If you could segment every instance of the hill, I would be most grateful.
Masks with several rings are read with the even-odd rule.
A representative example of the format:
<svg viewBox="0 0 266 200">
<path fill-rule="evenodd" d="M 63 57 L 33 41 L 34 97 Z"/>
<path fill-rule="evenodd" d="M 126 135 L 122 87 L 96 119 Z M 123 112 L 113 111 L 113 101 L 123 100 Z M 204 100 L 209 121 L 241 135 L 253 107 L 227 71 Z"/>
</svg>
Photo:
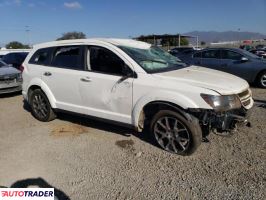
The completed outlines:
<svg viewBox="0 0 266 200">
<path fill-rule="evenodd" d="M 266 39 L 266 35 L 260 33 L 252 32 L 247 32 L 229 31 L 222 32 L 212 31 L 192 31 L 194 32 L 189 32 L 184 34 L 187 35 L 199 36 L 199 41 L 204 41 L 208 43 L 213 42 L 234 41 L 243 40 Z"/>
</svg>

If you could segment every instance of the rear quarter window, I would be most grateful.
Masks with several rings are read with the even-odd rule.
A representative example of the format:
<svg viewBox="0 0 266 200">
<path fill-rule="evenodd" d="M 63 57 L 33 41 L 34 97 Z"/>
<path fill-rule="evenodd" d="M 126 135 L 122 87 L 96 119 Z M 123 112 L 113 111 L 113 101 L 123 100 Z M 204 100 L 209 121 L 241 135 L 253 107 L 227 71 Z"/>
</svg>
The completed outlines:
<svg viewBox="0 0 266 200">
<path fill-rule="evenodd" d="M 43 48 L 45 49 L 40 49 L 35 52 L 31 58 L 29 62 L 30 64 L 45 65 L 49 65 L 51 57 L 51 54 L 52 48 Z"/>
</svg>

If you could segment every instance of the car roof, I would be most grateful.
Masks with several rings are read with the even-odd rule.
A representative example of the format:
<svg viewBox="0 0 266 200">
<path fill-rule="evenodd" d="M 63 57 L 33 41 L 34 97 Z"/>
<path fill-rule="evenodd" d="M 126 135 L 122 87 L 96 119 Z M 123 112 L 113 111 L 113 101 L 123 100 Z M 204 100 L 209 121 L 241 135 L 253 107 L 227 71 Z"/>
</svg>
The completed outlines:
<svg viewBox="0 0 266 200">
<path fill-rule="evenodd" d="M 208 50 L 230 50 L 238 52 L 245 53 L 245 50 L 237 48 L 231 48 L 227 47 L 229 48 L 225 47 L 213 47 L 209 48 L 206 48 L 196 52 L 202 52 Z"/>
<path fill-rule="evenodd" d="M 106 44 L 111 44 L 117 46 L 125 46 L 134 48 L 147 49 L 151 47 L 151 44 L 149 44 L 144 42 L 138 41 L 131 39 L 125 39 L 107 38 L 93 38 L 91 39 L 83 39 L 65 40 L 55 41 L 34 45 L 34 48 L 42 48 L 54 46 L 71 45 L 78 45 L 91 43 Z"/>
</svg>

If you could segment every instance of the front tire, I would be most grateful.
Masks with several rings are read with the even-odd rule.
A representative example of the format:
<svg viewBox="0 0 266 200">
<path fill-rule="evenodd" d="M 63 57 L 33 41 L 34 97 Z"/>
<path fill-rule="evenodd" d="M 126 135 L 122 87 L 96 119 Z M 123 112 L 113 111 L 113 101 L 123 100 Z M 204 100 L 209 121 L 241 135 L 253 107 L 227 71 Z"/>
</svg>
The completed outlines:
<svg viewBox="0 0 266 200">
<path fill-rule="evenodd" d="M 264 72 L 261 72 L 258 76 L 257 82 L 258 86 L 262 88 L 266 88 L 266 71 L 262 71 Z"/>
<path fill-rule="evenodd" d="M 202 140 L 202 132 L 199 124 L 197 119 L 190 115 L 191 120 L 188 120 L 184 117 L 178 113 L 168 110 L 161 110 L 154 116 L 150 125 L 150 132 L 152 136 L 159 146 L 165 150 L 176 154 L 185 156 L 190 155 L 195 152 L 200 145 Z"/>
<path fill-rule="evenodd" d="M 33 91 L 30 96 L 30 100 L 31 112 L 34 117 L 40 121 L 45 122 L 51 121 L 52 120 L 56 118 L 56 115 L 53 110 L 50 104 L 48 99 L 44 93 L 39 89 L 37 89 Z"/>
</svg>

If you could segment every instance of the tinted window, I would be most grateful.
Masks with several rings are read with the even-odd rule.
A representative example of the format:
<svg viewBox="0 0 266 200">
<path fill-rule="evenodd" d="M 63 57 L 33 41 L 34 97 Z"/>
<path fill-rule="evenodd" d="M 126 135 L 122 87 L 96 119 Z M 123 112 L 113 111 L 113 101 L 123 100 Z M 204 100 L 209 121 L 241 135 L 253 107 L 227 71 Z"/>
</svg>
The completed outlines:
<svg viewBox="0 0 266 200">
<path fill-rule="evenodd" d="M 8 53 L 10 54 L 6 54 L 3 58 L 3 61 L 9 64 L 12 64 L 13 63 L 15 59 L 14 58 L 14 54 L 12 53 Z"/>
<path fill-rule="evenodd" d="M 238 60 L 242 60 L 241 59 L 243 56 L 240 54 L 232 51 L 226 50 L 222 50 L 221 54 L 221 58 L 224 59 Z"/>
<path fill-rule="evenodd" d="M 210 50 L 202 52 L 202 58 L 207 58 L 220 59 L 219 51 L 220 52 L 219 50 Z"/>
<path fill-rule="evenodd" d="M 192 56 L 195 58 L 201 58 L 201 52 L 197 52 L 199 53 L 196 53 Z"/>
<path fill-rule="evenodd" d="M 28 53 L 24 53 L 20 52 L 22 53 L 10 53 L 6 55 L 3 57 L 3 61 L 9 64 L 21 64 L 25 59 Z"/>
<path fill-rule="evenodd" d="M 81 47 L 79 46 L 66 46 L 62 47 L 58 47 L 54 52 L 53 57 L 51 64 L 53 66 L 62 68 L 75 69 L 84 69 L 84 66 L 82 60 L 81 51 Z"/>
<path fill-rule="evenodd" d="M 34 53 L 34 54 L 30 60 L 29 63 L 32 64 L 46 65 L 49 64 L 50 56 L 51 54 L 50 53 L 52 49 L 50 48 L 46 48 L 44 49 L 40 49 Z"/>
<path fill-rule="evenodd" d="M 90 60 L 90 62 L 88 64 L 88 68 L 92 71 L 100 72 L 104 73 L 117 75 L 121 75 L 121 76 L 125 74 L 124 71 L 124 67 L 125 65 L 122 59 L 120 58 L 115 54 L 111 51 L 107 49 L 106 48 L 93 46 L 94 47 L 89 47 L 88 53 L 88 57 Z"/>
</svg>

